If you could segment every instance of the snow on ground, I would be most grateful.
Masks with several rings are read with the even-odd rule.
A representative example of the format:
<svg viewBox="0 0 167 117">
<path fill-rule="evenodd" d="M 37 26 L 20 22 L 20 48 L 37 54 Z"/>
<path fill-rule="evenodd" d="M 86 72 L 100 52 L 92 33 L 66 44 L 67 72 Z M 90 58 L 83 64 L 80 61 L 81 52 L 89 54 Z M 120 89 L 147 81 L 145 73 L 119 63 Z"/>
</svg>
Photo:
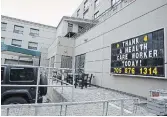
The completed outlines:
<svg viewBox="0 0 167 117">
<path fill-rule="evenodd" d="M 103 112 L 103 103 L 87 104 L 72 105 L 68 106 L 67 107 L 66 115 L 69 116 L 93 116 L 91 115 L 98 116 L 103 115 L 103 114 L 111 116 L 116 115 L 114 116 L 122 114 L 121 113 L 121 105 L 120 101 L 113 101 L 115 102 L 110 102 L 108 106 L 108 111 L 106 114 L 106 103 L 105 105 L 105 109 Z M 82 89 L 80 87 L 74 88 L 73 93 L 73 101 L 76 102 L 95 101 L 104 100 L 108 100 L 124 98 L 137 98 L 135 97 L 134 97 L 114 91 L 102 88 L 99 88 L 92 86 L 90 87 L 89 87 Z M 138 106 L 136 110 L 134 106 L 133 105 L 133 101 L 131 100 L 129 100 L 124 102 L 124 115 L 130 115 L 147 116 L 154 115 L 149 113 L 148 113 L 146 109 L 146 106 Z M 61 115 L 65 115 L 65 106 L 62 107 L 62 111 L 59 110 L 61 110 L 61 106 L 52 107 L 38 107 L 37 109 L 39 117 L 40 115 L 51 116 L 57 116 L 61 114 Z M 11 116 L 18 115 L 24 115 L 22 116 L 30 115 L 34 115 L 35 113 L 35 109 L 34 107 L 30 107 L 28 108 L 24 108 L 10 109 L 9 115 L 13 115 Z M 62 93 L 62 88 L 53 88 L 58 92 L 66 99 L 70 102 L 72 98 L 72 88 L 70 87 L 64 87 Z M 1 113 L 2 115 L 6 115 L 6 109 L 1 109 Z M 140 99 L 139 97 L 140 101 L 145 101 L 144 99 Z M 58 82 L 56 85 L 60 85 Z M 132 113 L 135 112 L 137 113 Z"/>
</svg>

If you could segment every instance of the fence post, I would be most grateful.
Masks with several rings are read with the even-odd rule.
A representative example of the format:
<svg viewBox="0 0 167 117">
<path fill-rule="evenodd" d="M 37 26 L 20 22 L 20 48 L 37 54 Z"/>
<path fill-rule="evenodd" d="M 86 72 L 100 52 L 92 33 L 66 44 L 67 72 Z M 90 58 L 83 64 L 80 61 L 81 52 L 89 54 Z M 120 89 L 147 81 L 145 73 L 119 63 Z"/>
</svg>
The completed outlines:
<svg viewBox="0 0 167 117">
<path fill-rule="evenodd" d="M 121 100 L 121 116 L 123 116 L 124 112 L 124 100 Z"/>
<path fill-rule="evenodd" d="M 37 82 L 36 91 L 35 104 L 37 104 L 38 96 L 39 83 L 40 79 L 40 67 L 38 67 L 38 69 Z M 37 114 L 37 107 L 35 107 L 35 117 Z"/>
<path fill-rule="evenodd" d="M 105 117 L 106 116 L 108 115 L 108 106 L 109 102 L 107 102 L 106 109 Z"/>
<path fill-rule="evenodd" d="M 134 115 L 137 111 L 137 105 L 139 100 L 138 99 L 134 99 L 133 102 L 133 113 Z"/>
<path fill-rule="evenodd" d="M 60 113 L 60 117 L 62 114 L 62 106 L 61 104 Z"/>
<path fill-rule="evenodd" d="M 65 117 L 67 113 L 67 104 L 65 107 Z"/>
<path fill-rule="evenodd" d="M 102 116 L 104 116 L 105 108 L 105 102 L 103 102 L 103 111 Z"/>
<path fill-rule="evenodd" d="M 7 116 L 9 116 L 9 108 L 7 108 Z"/>
<path fill-rule="evenodd" d="M 71 99 L 72 97 L 71 102 L 73 102 L 73 98 L 74 92 L 74 86 L 72 86 L 72 95 Z"/>
</svg>

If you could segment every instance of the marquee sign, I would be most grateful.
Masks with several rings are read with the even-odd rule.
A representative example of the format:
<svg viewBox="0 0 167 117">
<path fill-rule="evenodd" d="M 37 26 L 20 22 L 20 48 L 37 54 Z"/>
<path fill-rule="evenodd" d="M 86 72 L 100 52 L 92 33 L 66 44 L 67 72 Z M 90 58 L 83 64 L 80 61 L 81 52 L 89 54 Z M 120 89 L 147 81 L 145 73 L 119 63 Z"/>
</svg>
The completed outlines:
<svg viewBox="0 0 167 117">
<path fill-rule="evenodd" d="M 115 74 L 124 74 L 135 75 L 152 76 L 163 77 L 165 76 L 164 71 L 165 67 L 164 62 L 164 29 L 160 29 L 162 30 L 159 30 L 146 34 L 120 42 L 114 43 L 111 46 L 111 72 Z"/>
</svg>

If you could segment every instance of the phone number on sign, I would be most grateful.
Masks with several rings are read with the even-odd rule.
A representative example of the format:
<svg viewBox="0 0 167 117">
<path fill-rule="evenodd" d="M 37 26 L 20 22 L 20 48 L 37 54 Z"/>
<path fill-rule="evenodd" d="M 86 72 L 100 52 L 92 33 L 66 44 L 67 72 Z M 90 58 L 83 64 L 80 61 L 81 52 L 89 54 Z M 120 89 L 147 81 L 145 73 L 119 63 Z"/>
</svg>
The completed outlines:
<svg viewBox="0 0 167 117">
<path fill-rule="evenodd" d="M 157 67 L 152 67 L 154 68 L 150 67 L 149 68 L 145 67 L 142 67 L 141 69 L 140 67 L 138 71 L 137 69 L 138 73 L 136 74 L 145 75 L 157 75 L 158 73 Z M 136 68 L 113 68 L 113 72 L 117 74 L 130 74 L 135 75 L 136 73 Z"/>
</svg>

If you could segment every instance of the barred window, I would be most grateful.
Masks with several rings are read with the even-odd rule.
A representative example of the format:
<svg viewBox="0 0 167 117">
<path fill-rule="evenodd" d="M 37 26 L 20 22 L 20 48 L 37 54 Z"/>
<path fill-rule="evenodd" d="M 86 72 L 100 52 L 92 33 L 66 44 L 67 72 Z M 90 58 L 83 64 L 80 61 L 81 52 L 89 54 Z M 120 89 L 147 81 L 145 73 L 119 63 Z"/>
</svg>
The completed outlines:
<svg viewBox="0 0 167 117">
<path fill-rule="evenodd" d="M 61 58 L 61 68 L 72 68 L 72 57 L 70 56 L 66 56 L 62 55 Z"/>
</svg>

